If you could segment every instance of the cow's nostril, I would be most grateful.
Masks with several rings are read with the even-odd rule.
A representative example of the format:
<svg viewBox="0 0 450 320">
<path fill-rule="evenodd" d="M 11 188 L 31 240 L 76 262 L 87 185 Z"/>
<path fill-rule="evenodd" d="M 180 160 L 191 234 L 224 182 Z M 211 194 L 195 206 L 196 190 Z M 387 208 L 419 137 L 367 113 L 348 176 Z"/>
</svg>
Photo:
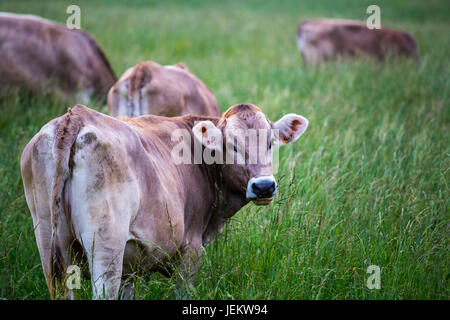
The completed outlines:
<svg viewBox="0 0 450 320">
<path fill-rule="evenodd" d="M 271 186 L 270 186 L 268 191 L 269 191 L 272 195 L 275 190 L 275 182 L 273 182 Z"/>
<path fill-rule="evenodd" d="M 272 197 L 276 189 L 276 183 L 272 181 L 262 181 L 260 182 L 256 182 L 251 185 L 253 193 L 259 198 L 268 198 Z"/>
<path fill-rule="evenodd" d="M 258 195 L 261 191 L 260 187 L 257 187 L 259 186 L 255 183 L 252 184 L 252 189 L 255 194 Z"/>
<path fill-rule="evenodd" d="M 246 194 L 247 199 L 254 199 L 267 200 L 270 202 L 273 197 L 277 192 L 277 186 L 274 176 L 261 176 L 257 177 L 251 178 L 249 182 L 248 182 Z"/>
</svg>

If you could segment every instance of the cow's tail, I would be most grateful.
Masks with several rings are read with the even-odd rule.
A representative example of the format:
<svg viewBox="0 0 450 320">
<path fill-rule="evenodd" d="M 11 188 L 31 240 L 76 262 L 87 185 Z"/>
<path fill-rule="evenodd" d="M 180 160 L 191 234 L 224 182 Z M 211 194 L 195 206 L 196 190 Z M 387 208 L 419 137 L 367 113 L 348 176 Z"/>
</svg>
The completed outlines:
<svg viewBox="0 0 450 320">
<path fill-rule="evenodd" d="M 65 183 L 70 175 L 70 161 L 74 144 L 81 127 L 81 122 L 73 113 L 72 109 L 69 108 L 65 116 L 61 117 L 56 126 L 54 143 L 53 147 L 53 151 L 55 155 L 55 173 L 53 179 L 51 190 L 51 204 L 50 208 L 51 226 L 51 239 L 48 284 L 51 299 L 55 299 L 56 293 L 56 284 L 58 283 L 61 287 L 62 292 L 65 292 L 62 282 L 66 266 L 61 250 L 65 250 L 68 248 L 62 248 L 58 246 L 57 237 L 57 231 L 58 223 L 64 213 L 64 197 L 63 195 Z"/>
</svg>

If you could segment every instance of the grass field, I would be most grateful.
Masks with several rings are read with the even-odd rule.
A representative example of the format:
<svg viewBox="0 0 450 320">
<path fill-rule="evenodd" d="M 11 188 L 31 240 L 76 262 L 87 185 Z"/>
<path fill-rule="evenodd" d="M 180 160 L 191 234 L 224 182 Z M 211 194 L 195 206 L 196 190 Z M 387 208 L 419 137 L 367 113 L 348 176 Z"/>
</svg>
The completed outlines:
<svg viewBox="0 0 450 320">
<path fill-rule="evenodd" d="M 366 61 L 330 63 L 314 69 L 305 69 L 295 43 L 296 28 L 303 19 L 318 17 L 336 17 L 366 20 L 366 8 L 374 1 L 344 0 L 284 1 L 214 1 L 77 1 L 81 8 L 81 26 L 99 41 L 118 76 L 127 68 L 138 61 L 151 59 L 162 64 L 172 64 L 182 61 L 214 91 L 224 112 L 232 104 L 250 102 L 256 104 L 274 121 L 287 113 L 295 112 L 309 118 L 310 126 L 298 142 L 280 150 L 279 193 L 274 203 L 267 207 L 247 206 L 230 220 L 222 233 L 206 248 L 195 289 L 189 294 L 191 299 L 449 299 L 449 174 L 450 4 L 447 0 L 376 1 L 381 8 L 382 25 L 408 30 L 417 40 L 421 57 L 420 65 L 405 61 L 394 61 L 381 65 Z M 0 299 L 49 299 L 34 236 L 31 216 L 25 201 L 19 166 L 20 155 L 27 142 L 50 120 L 64 113 L 70 105 L 55 98 L 14 96 L 0 97 Z M 72 1 L 0 1 L 0 11 L 31 13 L 62 22 L 67 20 L 66 8 Z M 137 281 L 137 299 L 174 299 L 175 280 L 155 274 Z M 381 289 L 369 290 L 366 285 L 370 264 L 381 267 Z M 80 299 L 91 298 L 90 282 L 86 281 L 75 296 Z M 90 105 L 98 110 L 107 111 L 100 105 Z"/>
</svg>

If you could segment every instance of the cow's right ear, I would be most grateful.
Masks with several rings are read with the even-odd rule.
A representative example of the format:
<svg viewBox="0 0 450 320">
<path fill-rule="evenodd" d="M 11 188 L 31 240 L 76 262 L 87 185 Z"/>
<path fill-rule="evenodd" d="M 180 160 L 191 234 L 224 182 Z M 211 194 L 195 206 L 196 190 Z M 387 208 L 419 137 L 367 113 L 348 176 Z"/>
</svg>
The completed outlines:
<svg viewBox="0 0 450 320">
<path fill-rule="evenodd" d="M 218 128 L 211 121 L 207 120 L 206 121 L 202 121 L 196 124 L 192 129 L 195 139 L 200 142 L 204 146 L 209 149 L 218 151 L 222 151 L 222 131 Z"/>
</svg>

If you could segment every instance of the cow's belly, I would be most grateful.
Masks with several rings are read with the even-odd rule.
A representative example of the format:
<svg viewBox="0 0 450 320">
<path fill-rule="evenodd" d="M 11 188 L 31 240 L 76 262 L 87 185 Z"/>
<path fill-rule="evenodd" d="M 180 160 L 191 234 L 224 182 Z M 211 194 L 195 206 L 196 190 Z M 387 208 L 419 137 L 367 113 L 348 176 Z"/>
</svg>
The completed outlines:
<svg viewBox="0 0 450 320">
<path fill-rule="evenodd" d="M 173 257 L 179 256 L 179 248 L 183 247 L 184 235 L 184 199 L 179 182 L 175 176 L 167 174 L 167 170 L 161 171 L 165 174 L 152 175 L 152 181 L 151 186 L 146 197 L 141 199 L 141 203 L 137 214 L 130 226 L 130 239 L 127 243 L 124 255 L 124 272 L 141 270 L 145 272 L 156 271 L 161 271 L 161 267 L 165 268 L 173 262 Z"/>
<path fill-rule="evenodd" d="M 135 240 L 129 240 L 125 248 L 123 259 L 123 277 L 134 273 L 143 274 L 143 273 L 160 272 L 170 277 L 176 258 L 176 251 L 171 248 L 162 248 L 158 246 L 147 246 L 140 242 Z"/>
<path fill-rule="evenodd" d="M 135 227 L 130 230 L 132 237 L 127 243 L 125 248 L 123 262 L 124 269 L 124 274 L 129 274 L 135 272 L 145 272 L 160 271 L 167 274 L 179 254 L 179 249 L 183 246 L 184 228 L 183 222 L 172 214 L 171 217 L 172 223 L 162 220 L 162 223 L 151 223 L 146 226 L 140 225 L 139 228 Z M 156 220 L 151 218 L 148 220 Z"/>
</svg>

